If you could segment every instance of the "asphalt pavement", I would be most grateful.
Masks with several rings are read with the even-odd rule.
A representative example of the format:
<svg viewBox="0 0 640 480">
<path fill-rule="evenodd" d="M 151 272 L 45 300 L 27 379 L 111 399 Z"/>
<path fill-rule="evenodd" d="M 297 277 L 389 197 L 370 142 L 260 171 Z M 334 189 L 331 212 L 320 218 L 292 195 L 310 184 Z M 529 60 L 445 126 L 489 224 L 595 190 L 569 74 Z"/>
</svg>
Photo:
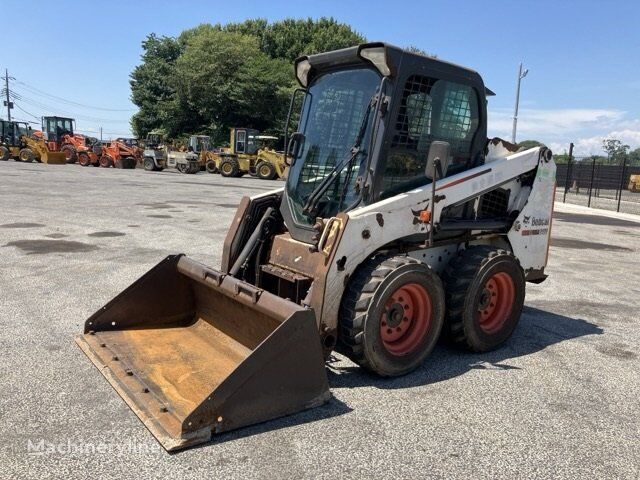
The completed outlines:
<svg viewBox="0 0 640 480">
<path fill-rule="evenodd" d="M 172 455 L 166 453 L 74 343 L 85 319 L 168 254 L 183 253 L 214 268 L 219 265 L 224 237 L 241 196 L 280 187 L 282 183 L 251 178 L 231 179 L 205 173 L 186 175 L 171 171 L 152 172 L 9 162 L 0 162 L 0 478 L 169 478 L 175 480 L 186 478 L 474 478 L 640 478 L 640 217 L 604 215 L 583 208 L 558 205 L 554 220 L 547 282 L 527 286 L 526 306 L 518 330 L 502 349 L 486 354 L 470 354 L 440 344 L 421 369 L 401 378 L 386 380 L 373 377 L 337 354 L 327 367 L 333 399 L 323 407 L 218 436 L 208 444 Z"/>
</svg>

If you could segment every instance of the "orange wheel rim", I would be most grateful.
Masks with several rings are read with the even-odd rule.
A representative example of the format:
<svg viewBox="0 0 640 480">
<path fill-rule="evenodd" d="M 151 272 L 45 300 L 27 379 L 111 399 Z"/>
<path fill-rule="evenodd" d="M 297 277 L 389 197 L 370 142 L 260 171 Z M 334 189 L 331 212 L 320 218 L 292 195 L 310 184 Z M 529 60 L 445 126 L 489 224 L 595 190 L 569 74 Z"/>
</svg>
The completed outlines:
<svg viewBox="0 0 640 480">
<path fill-rule="evenodd" d="M 431 325 L 432 307 L 430 296 L 425 288 L 417 283 L 408 283 L 395 290 L 385 303 L 384 309 L 380 319 L 380 334 L 384 348 L 391 354 L 395 356 L 403 356 L 415 352 L 421 345 Z"/>
<path fill-rule="evenodd" d="M 505 272 L 498 272 L 491 276 L 486 282 L 483 288 L 478 305 L 478 322 L 481 329 L 486 333 L 490 334 L 495 333 L 501 329 L 511 314 L 515 298 L 515 285 L 510 275 Z"/>
</svg>

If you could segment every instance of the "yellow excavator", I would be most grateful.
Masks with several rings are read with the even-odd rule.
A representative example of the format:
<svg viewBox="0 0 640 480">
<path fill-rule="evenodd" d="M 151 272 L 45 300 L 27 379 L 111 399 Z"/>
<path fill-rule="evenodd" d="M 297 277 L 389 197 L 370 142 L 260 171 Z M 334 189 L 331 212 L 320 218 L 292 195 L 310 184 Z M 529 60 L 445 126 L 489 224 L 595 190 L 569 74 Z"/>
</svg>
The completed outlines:
<svg viewBox="0 0 640 480">
<path fill-rule="evenodd" d="M 42 163 L 55 164 L 66 164 L 65 153 L 49 151 L 46 143 L 43 139 L 36 136 L 30 126 L 24 122 L 9 122 L 4 120 L 0 120 L 0 160 L 7 160 L 11 158 L 24 162 L 30 162 L 37 161 Z"/>
<path fill-rule="evenodd" d="M 476 71 L 382 43 L 369 43 L 341 50 L 297 58 L 294 70 L 304 99 L 297 131 L 286 142 L 291 165 L 285 187 L 243 198 L 225 238 L 220 269 L 211 268 L 181 254 L 169 256 L 86 320 L 78 345 L 163 446 L 171 451 L 208 441 L 213 435 L 321 405 L 330 399 L 325 363 L 336 349 L 367 370 L 384 378 L 408 374 L 425 363 L 441 335 L 472 352 L 485 352 L 502 346 L 516 329 L 523 309 L 526 282 L 536 284 L 545 280 L 556 173 L 552 152 L 543 145 L 518 152 L 502 141 L 487 139 L 487 96 L 491 94 Z"/>
</svg>

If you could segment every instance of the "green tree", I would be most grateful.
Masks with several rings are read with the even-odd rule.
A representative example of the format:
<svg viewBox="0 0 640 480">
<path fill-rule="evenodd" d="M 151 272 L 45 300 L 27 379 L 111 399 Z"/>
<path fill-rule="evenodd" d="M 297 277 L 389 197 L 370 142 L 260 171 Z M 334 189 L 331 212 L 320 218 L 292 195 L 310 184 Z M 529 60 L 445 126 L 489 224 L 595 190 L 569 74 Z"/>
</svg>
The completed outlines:
<svg viewBox="0 0 640 480">
<path fill-rule="evenodd" d="M 201 28 L 196 35 L 188 34 L 180 39 L 184 46 L 183 52 L 176 62 L 172 84 L 175 90 L 175 96 L 168 106 L 167 130 L 172 137 L 182 132 L 206 132 L 221 140 L 228 135 L 228 126 L 243 126 L 266 130 L 274 126 L 275 119 L 283 118 L 289 92 L 294 84 L 289 66 L 285 61 L 271 58 L 261 51 L 256 37 L 238 33 L 221 31 L 215 28 Z"/>
<path fill-rule="evenodd" d="M 640 166 L 640 148 L 636 148 L 635 150 L 629 152 L 628 158 L 629 162 L 630 165 L 639 166 Z"/>
<path fill-rule="evenodd" d="M 219 140 L 227 138 L 229 128 L 235 126 L 247 126 L 274 133 L 282 132 L 290 95 L 295 83 L 292 65 L 293 60 L 303 54 L 311 54 L 355 45 L 364 42 L 364 38 L 350 27 L 331 18 L 309 19 L 287 19 L 273 23 L 257 18 L 238 23 L 220 24 L 203 24 L 183 32 L 176 38 L 149 35 L 143 43 L 142 63 L 131 73 L 132 102 L 141 108 L 131 119 L 132 128 L 139 137 L 156 128 L 164 128 L 171 137 L 192 133 L 207 133 Z"/>
<path fill-rule="evenodd" d="M 603 139 L 603 150 L 607 153 L 608 163 L 615 164 L 620 163 L 627 154 L 629 150 L 629 145 L 624 145 L 620 140 L 616 139 Z"/>
<path fill-rule="evenodd" d="M 164 36 L 159 37 L 152 33 L 142 43 L 143 51 L 141 64 L 136 67 L 130 75 L 131 97 L 132 102 L 138 106 L 140 110 L 132 116 L 131 123 L 132 129 L 137 137 L 144 137 L 149 131 L 163 126 L 165 118 L 163 114 L 163 104 L 173 100 L 175 92 L 171 84 L 174 65 L 181 52 L 181 48 L 176 39 Z"/>
<path fill-rule="evenodd" d="M 536 140 L 525 140 L 518 143 L 518 147 L 526 149 L 528 149 L 541 146 L 547 146 L 544 144 Z"/>
</svg>

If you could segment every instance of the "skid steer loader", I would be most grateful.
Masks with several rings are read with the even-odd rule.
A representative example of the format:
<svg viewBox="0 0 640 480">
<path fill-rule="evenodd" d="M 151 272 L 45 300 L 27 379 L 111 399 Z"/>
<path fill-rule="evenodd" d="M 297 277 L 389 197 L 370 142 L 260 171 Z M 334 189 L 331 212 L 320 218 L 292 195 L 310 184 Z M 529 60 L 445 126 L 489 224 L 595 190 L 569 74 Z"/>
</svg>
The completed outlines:
<svg viewBox="0 0 640 480">
<path fill-rule="evenodd" d="M 215 434 L 317 406 L 330 398 L 324 362 L 335 349 L 381 377 L 407 374 L 424 362 L 442 333 L 464 347 L 481 353 L 501 346 L 516 328 L 523 306 L 526 281 L 538 283 L 545 279 L 556 171 L 551 152 L 543 146 L 515 153 L 501 140 L 487 141 L 486 89 L 479 74 L 465 68 L 378 42 L 299 58 L 294 69 L 304 97 L 298 130 L 287 141 L 292 166 L 284 188 L 242 199 L 226 238 L 220 270 L 208 267 L 179 254 L 168 257 L 88 319 L 77 343 L 165 448 L 169 451 L 204 442 Z"/>
</svg>

